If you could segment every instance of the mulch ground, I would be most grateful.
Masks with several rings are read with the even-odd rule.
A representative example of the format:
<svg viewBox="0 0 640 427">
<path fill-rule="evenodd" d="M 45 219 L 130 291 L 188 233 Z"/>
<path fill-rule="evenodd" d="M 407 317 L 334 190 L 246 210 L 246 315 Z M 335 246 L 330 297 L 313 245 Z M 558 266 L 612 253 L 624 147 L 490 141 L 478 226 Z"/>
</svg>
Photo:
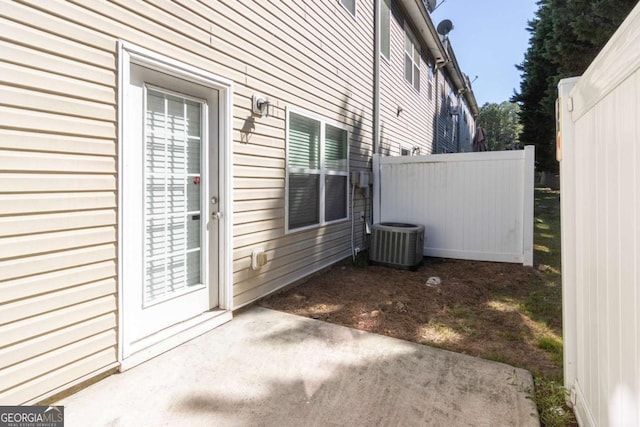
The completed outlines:
<svg viewBox="0 0 640 427">
<path fill-rule="evenodd" d="M 425 258 L 425 264 L 416 271 L 398 270 L 380 266 L 357 267 L 346 261 L 310 278 L 307 282 L 261 300 L 261 306 L 349 327 L 511 364 L 543 375 L 560 375 L 563 366 L 540 346 L 540 338 L 547 335 L 558 336 L 560 324 L 550 325 L 533 318 L 526 310 L 527 298 L 535 288 L 544 285 L 544 273 L 533 268 L 515 264 Z"/>
</svg>

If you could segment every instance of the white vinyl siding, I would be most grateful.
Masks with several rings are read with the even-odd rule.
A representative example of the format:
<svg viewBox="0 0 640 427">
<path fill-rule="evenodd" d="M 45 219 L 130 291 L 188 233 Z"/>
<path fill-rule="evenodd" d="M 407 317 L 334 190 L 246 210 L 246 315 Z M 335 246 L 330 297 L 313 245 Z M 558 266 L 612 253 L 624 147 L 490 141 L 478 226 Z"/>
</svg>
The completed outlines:
<svg viewBox="0 0 640 427">
<path fill-rule="evenodd" d="M 380 45 L 381 53 L 387 60 L 391 59 L 390 53 L 391 37 L 390 30 L 391 32 L 390 24 L 391 26 L 390 17 L 390 4 L 391 0 L 382 0 L 380 4 L 380 38 L 381 36 Z"/>
<path fill-rule="evenodd" d="M 400 148 L 419 148 L 421 154 L 428 154 L 432 152 L 434 130 L 432 125 L 435 112 L 435 96 L 430 98 L 427 90 L 416 91 L 412 84 L 408 83 L 404 77 L 405 55 L 405 17 L 397 2 L 390 1 L 390 61 L 380 68 L 381 114 L 382 125 L 381 140 L 381 152 L 389 155 L 396 156 L 401 154 Z M 426 58 L 421 58 L 420 67 L 421 75 L 428 76 L 428 71 Z M 398 114 L 398 106 L 403 110 Z"/>
<path fill-rule="evenodd" d="M 288 195 L 287 214 L 288 230 L 292 230 L 320 225 L 348 218 L 348 132 L 324 121 L 308 117 L 288 110 L 287 129 L 287 181 Z"/>
<path fill-rule="evenodd" d="M 406 80 L 418 91 L 420 91 L 420 72 L 421 60 L 420 47 L 417 42 L 410 29 L 405 24 L 405 41 L 404 64 L 404 75 Z"/>
<path fill-rule="evenodd" d="M 5 2 L 3 6 L 4 36 L 0 49 L 0 73 L 3 77 L 0 137 L 0 311 L 0 360 L 0 405 L 33 404 L 55 391 L 70 387 L 76 382 L 115 368 L 117 360 L 117 261 L 116 256 L 117 186 L 115 70 L 114 42 L 77 24 L 62 23 L 45 11 L 15 2 Z"/>
</svg>

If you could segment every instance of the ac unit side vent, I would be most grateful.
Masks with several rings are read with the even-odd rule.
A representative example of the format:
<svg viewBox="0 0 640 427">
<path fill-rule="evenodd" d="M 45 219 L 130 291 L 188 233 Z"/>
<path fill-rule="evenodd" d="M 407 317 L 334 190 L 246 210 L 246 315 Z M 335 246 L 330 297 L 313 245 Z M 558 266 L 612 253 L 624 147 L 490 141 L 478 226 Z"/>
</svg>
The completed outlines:
<svg viewBox="0 0 640 427">
<path fill-rule="evenodd" d="M 423 260 L 424 233 L 425 229 L 423 225 L 419 225 L 400 223 L 384 222 L 372 225 L 371 247 L 369 257 L 371 263 L 401 269 L 415 270 L 422 264 Z"/>
</svg>

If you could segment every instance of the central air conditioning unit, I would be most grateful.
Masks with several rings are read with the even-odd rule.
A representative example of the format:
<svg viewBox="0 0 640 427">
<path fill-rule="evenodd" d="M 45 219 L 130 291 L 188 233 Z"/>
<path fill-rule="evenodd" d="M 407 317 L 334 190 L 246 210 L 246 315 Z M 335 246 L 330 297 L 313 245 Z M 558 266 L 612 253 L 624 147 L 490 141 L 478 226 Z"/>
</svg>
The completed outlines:
<svg viewBox="0 0 640 427">
<path fill-rule="evenodd" d="M 419 225 L 389 222 L 385 222 L 372 225 L 371 234 L 372 232 L 369 258 L 372 263 L 402 269 L 415 270 L 422 264 L 423 260 L 424 235 L 425 229 L 423 225 Z"/>
</svg>

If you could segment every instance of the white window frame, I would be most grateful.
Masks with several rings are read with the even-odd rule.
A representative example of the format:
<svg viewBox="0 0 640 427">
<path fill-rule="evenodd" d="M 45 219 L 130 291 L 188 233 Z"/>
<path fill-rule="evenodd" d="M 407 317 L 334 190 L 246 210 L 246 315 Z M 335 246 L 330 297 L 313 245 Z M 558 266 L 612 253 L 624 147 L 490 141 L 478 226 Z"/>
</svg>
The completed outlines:
<svg viewBox="0 0 640 427">
<path fill-rule="evenodd" d="M 288 234 L 321 227 L 332 224 L 348 221 L 350 218 L 350 197 L 349 193 L 350 187 L 350 133 L 348 127 L 340 123 L 338 123 L 317 115 L 297 108 L 287 107 L 286 112 L 285 128 L 286 132 L 285 138 L 286 142 L 286 163 L 285 167 L 286 171 L 285 198 L 285 233 Z M 320 122 L 320 158 L 319 191 L 320 198 L 319 205 L 319 223 L 293 229 L 289 228 L 289 177 L 290 173 L 289 160 L 289 154 L 290 114 L 292 113 Z M 336 174 L 346 177 L 346 217 L 330 221 L 325 221 L 325 179 L 326 175 L 325 162 L 325 131 L 326 125 L 346 131 L 347 135 L 347 147 L 346 172 Z M 306 169 L 302 168 L 296 172 L 305 173 Z"/>
<path fill-rule="evenodd" d="M 338 0 L 341 6 L 355 19 L 357 19 L 357 6 L 358 0 L 353 0 L 354 5 L 353 8 L 353 13 L 345 4 L 344 0 Z"/>
<path fill-rule="evenodd" d="M 421 48 L 416 38 L 405 21 L 405 41 L 404 45 L 403 72 L 406 81 L 412 86 L 415 91 L 420 92 L 420 76 L 416 79 L 415 67 L 416 69 L 417 67 L 421 76 Z M 411 80 L 407 79 L 406 72 L 405 72 L 407 65 L 407 56 L 410 58 L 412 67 L 411 68 Z M 412 47 L 411 52 L 407 51 L 407 39 L 411 42 Z M 415 54 L 416 50 L 418 54 L 418 62 L 415 61 Z M 418 86 L 416 88 L 416 81 Z"/>
</svg>

